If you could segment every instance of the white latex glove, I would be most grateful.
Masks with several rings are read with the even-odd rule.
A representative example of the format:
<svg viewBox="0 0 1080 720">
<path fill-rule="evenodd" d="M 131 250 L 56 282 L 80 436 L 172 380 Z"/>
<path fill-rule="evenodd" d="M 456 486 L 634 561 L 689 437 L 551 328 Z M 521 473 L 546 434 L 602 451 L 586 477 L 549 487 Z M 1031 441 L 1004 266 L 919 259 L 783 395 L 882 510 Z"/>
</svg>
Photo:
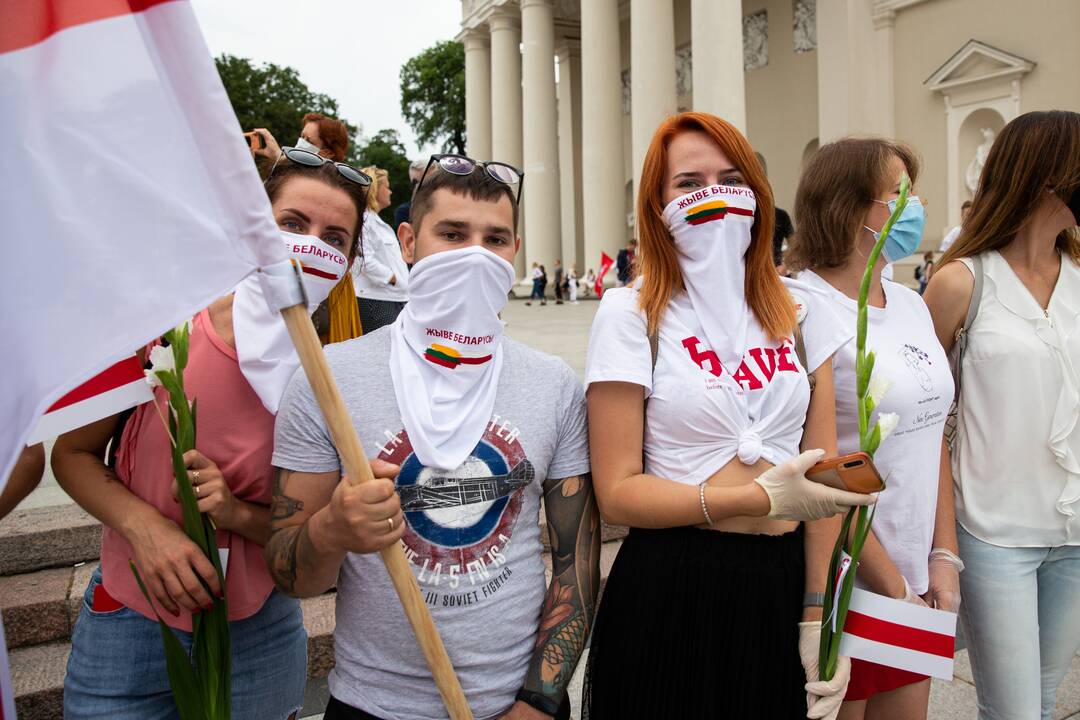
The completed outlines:
<svg viewBox="0 0 1080 720">
<path fill-rule="evenodd" d="M 943 548 L 935 548 L 930 552 L 928 569 L 929 575 L 929 587 L 925 597 L 927 604 L 937 609 L 957 613 L 961 602 L 959 580 L 959 574 L 964 568 L 963 562 L 952 552 Z"/>
<path fill-rule="evenodd" d="M 770 500 L 769 518 L 798 521 L 811 521 L 829 517 L 846 510 L 851 506 L 872 504 L 877 501 L 875 496 L 839 490 L 806 479 L 805 473 L 825 456 L 824 450 L 811 450 L 770 469 L 754 480 L 764 489 Z"/>
<path fill-rule="evenodd" d="M 901 599 L 905 602 L 916 605 L 926 607 L 929 605 L 918 595 L 914 592 L 907 580 L 906 577 L 901 576 L 904 582 L 905 596 Z"/>
<path fill-rule="evenodd" d="M 845 696 L 850 678 L 850 659 L 843 656 L 838 657 L 837 666 L 833 679 L 829 681 L 819 681 L 820 621 L 799 622 L 799 653 L 808 683 L 804 684 L 807 692 L 807 718 L 814 720 L 835 720 Z"/>
</svg>

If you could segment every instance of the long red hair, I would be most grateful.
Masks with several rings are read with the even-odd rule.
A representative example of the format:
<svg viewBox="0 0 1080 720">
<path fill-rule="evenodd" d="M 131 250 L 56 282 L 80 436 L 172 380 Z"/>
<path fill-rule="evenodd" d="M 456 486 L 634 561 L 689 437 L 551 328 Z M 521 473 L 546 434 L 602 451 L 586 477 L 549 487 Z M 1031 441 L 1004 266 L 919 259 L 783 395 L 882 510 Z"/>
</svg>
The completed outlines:
<svg viewBox="0 0 1080 720">
<path fill-rule="evenodd" d="M 747 303 L 764 330 L 777 341 L 789 337 L 797 324 L 794 302 L 778 276 L 774 265 L 772 245 L 775 216 L 772 190 L 764 171 L 747 139 L 737 128 L 717 116 L 701 112 L 684 112 L 669 118 L 657 128 L 645 157 L 638 191 L 637 216 L 640 245 L 640 273 L 643 279 L 639 294 L 639 304 L 648 319 L 649 334 L 655 333 L 672 296 L 684 286 L 675 246 L 663 218 L 664 201 L 663 196 L 668 160 L 668 148 L 672 140 L 683 131 L 701 131 L 708 135 L 741 173 L 757 200 L 751 243 L 746 255 L 745 294 Z"/>
</svg>

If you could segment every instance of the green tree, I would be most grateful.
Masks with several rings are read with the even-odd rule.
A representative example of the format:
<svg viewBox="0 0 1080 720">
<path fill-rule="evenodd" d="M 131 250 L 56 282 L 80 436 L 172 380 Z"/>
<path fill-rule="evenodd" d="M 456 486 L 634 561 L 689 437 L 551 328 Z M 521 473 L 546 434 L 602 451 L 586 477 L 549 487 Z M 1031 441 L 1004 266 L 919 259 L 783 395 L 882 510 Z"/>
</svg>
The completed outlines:
<svg viewBox="0 0 1080 720">
<path fill-rule="evenodd" d="M 409 199 L 411 192 L 408 170 L 410 162 L 402 142 L 395 129 L 383 129 L 357 146 L 356 161 L 358 167 L 376 166 L 387 171 L 392 192 L 391 204 L 380 213 L 380 217 L 393 227 L 394 210 L 397 206 Z"/>
<path fill-rule="evenodd" d="M 215 59 L 218 71 L 241 126 L 246 131 L 259 127 L 267 128 L 281 145 L 292 145 L 300 134 L 302 117 L 308 112 L 317 112 L 343 120 L 351 138 L 356 138 L 357 128 L 340 116 L 337 101 L 326 94 L 314 92 L 302 81 L 294 68 L 268 63 L 257 65 L 247 59 L 224 54 Z M 350 157 L 355 149 L 355 142 L 350 142 Z"/>
<path fill-rule="evenodd" d="M 423 51 L 406 62 L 400 70 L 401 108 L 402 114 L 417 136 L 417 143 L 422 146 L 439 142 L 446 151 L 465 153 L 465 90 L 464 51 L 462 43 L 454 41 L 443 41 Z"/>
</svg>

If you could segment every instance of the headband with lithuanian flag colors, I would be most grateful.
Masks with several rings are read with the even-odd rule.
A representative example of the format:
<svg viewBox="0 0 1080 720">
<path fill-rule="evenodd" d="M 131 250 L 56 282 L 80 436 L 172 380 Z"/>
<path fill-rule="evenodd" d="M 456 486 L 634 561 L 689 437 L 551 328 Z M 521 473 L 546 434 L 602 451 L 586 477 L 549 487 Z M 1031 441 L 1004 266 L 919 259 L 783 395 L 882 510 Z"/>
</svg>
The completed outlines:
<svg viewBox="0 0 1080 720">
<path fill-rule="evenodd" d="M 486 363 L 492 359 L 491 354 L 479 357 L 469 357 L 463 356 L 456 350 L 440 344 L 434 343 L 424 351 L 424 358 L 428 361 L 449 369 L 453 369 L 462 364 L 471 365 L 480 365 Z"/>
</svg>

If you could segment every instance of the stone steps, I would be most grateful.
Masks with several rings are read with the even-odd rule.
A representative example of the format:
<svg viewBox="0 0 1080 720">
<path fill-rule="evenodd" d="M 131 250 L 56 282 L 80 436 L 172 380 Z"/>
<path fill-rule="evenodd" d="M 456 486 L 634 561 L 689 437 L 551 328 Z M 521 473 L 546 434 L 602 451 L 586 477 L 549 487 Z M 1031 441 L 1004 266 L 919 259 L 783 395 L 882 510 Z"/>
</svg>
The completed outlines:
<svg viewBox="0 0 1080 720">
<path fill-rule="evenodd" d="M 72 567 L 78 563 L 98 559 L 101 539 L 101 524 L 77 505 L 69 504 L 14 511 L 0 523 L 0 575 L 11 575 L 58 567 Z"/>
</svg>

